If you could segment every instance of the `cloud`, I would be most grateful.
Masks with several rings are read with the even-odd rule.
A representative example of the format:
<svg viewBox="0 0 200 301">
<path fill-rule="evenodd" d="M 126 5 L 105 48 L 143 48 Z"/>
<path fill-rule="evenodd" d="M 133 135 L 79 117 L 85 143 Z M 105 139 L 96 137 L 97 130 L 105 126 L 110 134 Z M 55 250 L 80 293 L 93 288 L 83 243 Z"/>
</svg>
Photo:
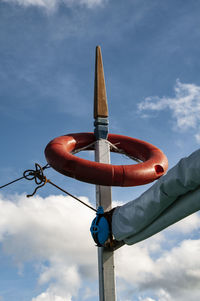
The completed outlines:
<svg viewBox="0 0 200 301">
<path fill-rule="evenodd" d="M 171 250 L 166 252 L 159 258 L 155 260 L 153 268 L 154 272 L 145 277 L 145 281 L 141 278 L 140 288 L 146 289 L 150 288 L 158 291 L 158 296 L 162 294 L 162 298 L 159 298 L 159 300 L 171 301 L 188 300 L 197 300 L 200 290 L 199 279 L 200 281 L 200 264 L 198 259 L 198 255 L 200 250 L 200 240 L 185 240 L 177 247 L 175 247 Z M 189 293 L 193 290 L 193 294 Z"/>
<path fill-rule="evenodd" d="M 174 242 L 172 248 L 170 248 L 171 243 L 168 242 L 168 238 L 169 232 L 175 230 L 177 235 L 179 228 L 181 232 L 186 230 L 182 223 L 185 221 L 186 225 L 194 224 L 187 231 L 191 231 L 195 228 L 196 230 L 197 218 L 199 224 L 199 218 L 195 217 L 193 222 L 191 218 L 187 218 L 166 230 L 161 234 L 159 234 L 141 243 L 129 247 L 125 246 L 116 253 L 117 258 L 116 263 L 116 267 L 119 278 L 124 280 L 127 284 L 127 291 L 130 291 L 129 299 L 139 293 L 140 296 L 144 293 L 148 296 L 146 297 L 139 296 L 139 300 L 179 301 L 184 301 L 189 300 L 193 301 L 197 300 L 200 292 L 200 264 L 198 256 L 200 249 L 200 240 L 198 239 L 194 240 L 188 239 L 183 240 L 180 244 L 176 245 L 176 239 Z M 160 248 L 154 248 L 154 246 L 159 245 Z M 198 230 L 200 227 L 198 224 Z"/>
<path fill-rule="evenodd" d="M 169 232 L 177 233 L 178 232 L 183 234 L 187 234 L 192 232 L 193 231 L 198 230 L 200 227 L 200 217 L 198 213 L 195 213 L 191 215 L 175 224 L 172 228 L 170 227 L 168 231 Z"/>
<path fill-rule="evenodd" d="M 138 104 L 138 108 L 140 113 L 147 111 L 155 111 L 170 110 L 172 113 L 172 117 L 175 123 L 174 129 L 181 131 L 186 131 L 191 129 L 195 131 L 194 135 L 197 142 L 200 143 L 200 134 L 198 133 L 200 129 L 200 86 L 193 84 L 187 84 L 183 83 L 179 80 L 177 80 L 174 89 L 175 95 L 176 96 L 172 98 L 168 97 L 161 97 L 163 98 L 155 97 L 147 97 L 145 100 Z M 143 117 L 149 117 L 146 113 Z"/>
<path fill-rule="evenodd" d="M 51 301 L 49 300 L 58 301 L 71 301 L 72 297 L 73 296 L 77 296 L 78 290 L 79 289 L 81 285 L 81 281 L 79 273 L 76 266 L 71 266 L 66 269 L 64 267 L 62 263 L 59 264 L 53 264 L 50 268 L 46 268 L 46 270 L 40 275 L 39 284 L 46 284 L 51 283 L 47 290 L 35 298 L 32 299 L 32 301 Z M 54 280 L 55 282 L 51 281 Z"/>
<path fill-rule="evenodd" d="M 49 11 L 51 11 L 55 9 L 60 4 L 64 4 L 69 7 L 76 6 L 84 6 L 88 8 L 93 8 L 100 5 L 102 5 L 108 0 L 3 0 L 3 1 L 8 3 L 15 4 L 26 7 L 35 6 L 39 7 L 44 8 Z"/>
<path fill-rule="evenodd" d="M 156 301 L 156 300 L 148 297 L 144 299 L 143 298 L 139 298 L 139 301 Z"/>
<path fill-rule="evenodd" d="M 93 299 L 97 298 L 97 288 L 93 289 L 92 286 L 97 285 L 97 262 L 96 249 L 89 232 L 91 222 L 95 214 L 69 197 L 59 195 L 43 198 L 38 195 L 29 199 L 22 195 L 13 195 L 6 198 L 0 195 L 0 240 L 4 254 L 10 256 L 23 274 L 23 267 L 27 262 L 31 263 L 38 276 L 38 285 L 44 290 L 37 296 L 33 296 L 31 301 L 63 301 L 80 300 L 79 292 L 82 291 L 82 300 Z M 115 253 L 115 263 L 118 280 L 124 285 L 117 285 L 119 300 L 162 301 L 197 301 L 200 291 L 200 264 L 199 259 L 200 239 L 186 239 L 177 244 L 175 236 L 181 233 L 189 235 L 200 228 L 200 219 L 198 214 L 195 214 L 145 241 L 132 246 L 124 246 Z M 167 240 L 174 228 L 173 244 Z M 88 198 L 82 197 L 85 202 L 89 203 Z"/>
<path fill-rule="evenodd" d="M 0 202 L 0 240 L 3 250 L 6 255 L 10 255 L 16 265 L 23 270 L 23 266 L 28 262 L 36 263 L 38 275 L 38 283 L 41 287 L 46 286 L 48 289 L 38 296 L 32 299 L 32 301 L 70 301 L 73 296 L 77 296 L 83 280 L 91 280 L 96 278 L 96 249 L 89 232 L 90 224 L 95 215 L 87 208 L 77 203 L 69 197 L 59 196 L 51 196 L 46 198 L 42 198 L 38 196 L 28 199 L 24 196 L 15 195 L 7 200 L 1 197 Z M 88 203 L 87 198 L 80 198 Z"/>
</svg>

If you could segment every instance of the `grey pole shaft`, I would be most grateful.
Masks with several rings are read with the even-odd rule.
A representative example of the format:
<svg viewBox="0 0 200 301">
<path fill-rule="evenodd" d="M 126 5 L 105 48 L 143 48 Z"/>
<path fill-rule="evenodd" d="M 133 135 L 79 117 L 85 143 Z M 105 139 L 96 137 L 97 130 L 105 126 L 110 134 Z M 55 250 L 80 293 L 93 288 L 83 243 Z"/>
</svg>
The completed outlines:
<svg viewBox="0 0 200 301">
<path fill-rule="evenodd" d="M 115 283 L 114 260 L 114 252 L 102 247 L 98 247 L 98 260 L 99 282 L 99 301 L 116 301 Z M 112 207 L 112 196 L 111 187 L 107 186 L 103 186 L 97 185 L 96 188 L 96 201 L 97 207 L 101 205 L 104 209 L 104 211 L 109 211 Z M 103 163 L 110 163 L 110 153 L 109 144 L 103 139 L 96 142 L 95 155 L 95 161 Z"/>
<path fill-rule="evenodd" d="M 108 128 L 108 109 L 106 91 L 102 59 L 101 50 L 99 46 L 97 46 L 96 51 L 95 73 L 94 104 L 95 133 L 97 141 L 95 147 L 95 161 L 97 162 L 110 164 L 110 147 L 107 142 Z M 99 282 L 99 301 L 116 301 L 115 284 L 114 261 L 114 252 L 108 249 L 102 247 L 98 247 L 98 260 Z M 96 206 L 102 206 L 105 212 L 112 208 L 112 198 L 111 187 L 107 186 L 96 185 Z"/>
</svg>

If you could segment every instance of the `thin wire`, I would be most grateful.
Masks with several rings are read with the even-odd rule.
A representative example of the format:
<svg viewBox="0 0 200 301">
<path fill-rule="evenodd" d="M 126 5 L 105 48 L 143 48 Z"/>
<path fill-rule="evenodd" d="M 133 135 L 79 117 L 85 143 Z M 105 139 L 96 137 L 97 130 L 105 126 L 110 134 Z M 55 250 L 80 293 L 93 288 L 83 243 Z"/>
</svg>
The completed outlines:
<svg viewBox="0 0 200 301">
<path fill-rule="evenodd" d="M 49 180 L 47 180 L 48 183 L 60 190 L 70 196 L 78 201 L 89 208 L 96 212 L 97 212 L 97 210 L 89 205 L 82 201 L 78 198 L 67 191 L 58 186 L 54 183 Z"/>
<path fill-rule="evenodd" d="M 123 150 L 117 147 L 116 145 L 120 143 L 119 142 L 115 144 L 113 144 L 109 141 L 105 139 L 103 139 L 106 143 L 110 145 L 110 149 L 111 153 L 112 151 L 116 153 L 119 153 L 137 162 L 137 163 L 141 163 L 143 161 L 135 157 L 130 155 Z M 78 149 L 76 149 L 70 153 L 73 154 L 73 155 L 81 151 L 86 150 L 89 148 L 91 150 L 92 150 L 91 147 L 98 141 L 95 141 L 91 143 L 90 144 Z"/>
<path fill-rule="evenodd" d="M 141 163 L 142 162 L 141 160 L 126 153 L 124 150 L 120 149 L 116 146 L 118 143 L 114 144 L 113 145 L 110 141 L 106 140 L 104 141 L 109 144 L 111 147 L 112 148 L 114 149 L 114 152 L 122 154 L 137 162 L 137 163 Z M 111 150 L 112 152 L 112 149 Z"/>
<path fill-rule="evenodd" d="M 73 154 L 73 155 L 83 150 L 88 150 L 86 149 L 90 148 L 95 145 L 96 141 L 93 142 L 88 145 L 78 149 L 75 149 L 75 150 L 70 153 Z"/>
<path fill-rule="evenodd" d="M 0 190 L 1 189 L 5 187 L 18 181 L 26 177 L 23 176 L 10 182 L 4 185 L 0 186 Z"/>
</svg>

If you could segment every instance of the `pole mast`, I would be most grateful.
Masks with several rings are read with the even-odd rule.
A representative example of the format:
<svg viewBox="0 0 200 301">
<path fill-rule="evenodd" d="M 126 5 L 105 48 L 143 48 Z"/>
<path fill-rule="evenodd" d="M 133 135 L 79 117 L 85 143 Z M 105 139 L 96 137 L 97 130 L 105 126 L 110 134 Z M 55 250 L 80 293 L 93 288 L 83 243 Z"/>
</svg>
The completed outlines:
<svg viewBox="0 0 200 301">
<path fill-rule="evenodd" d="M 110 147 L 106 140 L 107 140 L 108 130 L 108 109 L 106 91 L 101 50 L 100 46 L 96 46 L 96 51 L 95 74 L 94 97 L 94 117 L 95 121 L 94 123 L 95 127 L 94 132 L 97 140 L 95 146 L 95 161 L 97 162 L 110 164 Z M 99 284 L 99 301 L 116 301 L 115 283 L 114 260 L 114 252 L 107 248 L 102 247 L 98 247 L 98 262 Z M 102 206 L 105 212 L 112 208 L 112 194 L 111 187 L 107 186 L 96 185 L 96 206 Z"/>
</svg>

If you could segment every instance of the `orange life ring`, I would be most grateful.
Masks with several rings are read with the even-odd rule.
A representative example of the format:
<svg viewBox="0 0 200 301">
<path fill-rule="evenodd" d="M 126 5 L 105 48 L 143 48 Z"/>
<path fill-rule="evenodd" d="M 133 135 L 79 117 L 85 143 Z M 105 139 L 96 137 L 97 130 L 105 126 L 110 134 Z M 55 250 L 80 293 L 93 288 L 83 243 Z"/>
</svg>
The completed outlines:
<svg viewBox="0 0 200 301">
<path fill-rule="evenodd" d="M 130 165 L 114 165 L 95 162 L 83 159 L 75 156 L 71 152 L 95 142 L 95 137 L 93 133 L 77 133 L 58 137 L 51 141 L 46 147 L 45 154 L 47 161 L 54 169 L 60 173 L 78 180 L 94 184 L 109 186 L 136 186 L 149 183 L 157 179 L 165 173 L 168 167 L 168 160 L 161 150 L 149 143 L 136 139 L 125 136 L 113 134 L 108 134 L 108 140 L 113 144 L 117 144 L 117 148 L 124 150 L 127 154 L 137 158 L 144 162 Z"/>
</svg>

